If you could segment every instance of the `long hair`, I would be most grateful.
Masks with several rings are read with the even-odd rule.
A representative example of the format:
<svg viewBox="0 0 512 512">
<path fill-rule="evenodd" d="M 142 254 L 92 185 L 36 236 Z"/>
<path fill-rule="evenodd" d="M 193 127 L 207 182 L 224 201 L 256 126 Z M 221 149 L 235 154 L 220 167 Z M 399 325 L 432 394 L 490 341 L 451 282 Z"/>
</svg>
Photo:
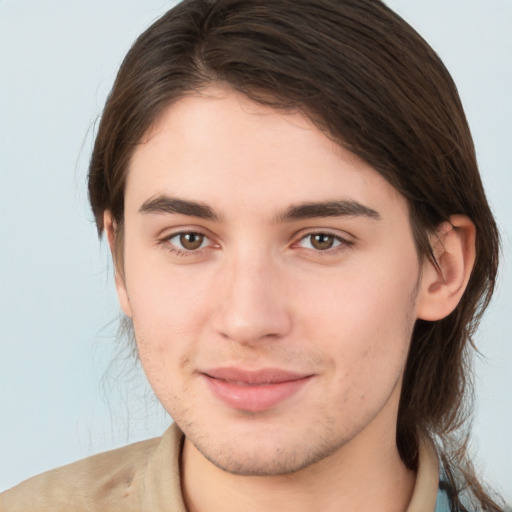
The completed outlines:
<svg viewBox="0 0 512 512">
<path fill-rule="evenodd" d="M 476 261 L 466 290 L 456 309 L 447 318 L 434 322 L 418 320 L 413 333 L 404 379 L 398 416 L 397 445 L 404 463 L 413 470 L 418 464 L 418 435 L 426 435 L 437 441 L 448 467 L 460 467 L 465 481 L 486 510 L 500 510 L 478 483 L 467 457 L 464 430 L 471 407 L 471 367 L 472 335 L 493 292 L 498 264 L 499 235 L 482 186 L 471 135 L 455 85 L 439 57 L 412 27 L 378 0 L 186 0 L 169 11 L 138 38 L 124 60 L 104 109 L 90 164 L 89 194 L 99 233 L 103 231 L 103 212 L 109 208 L 117 225 L 122 229 L 127 164 L 139 142 L 164 109 L 184 96 L 216 82 L 226 83 L 255 101 L 283 111 L 301 111 L 334 140 L 366 161 L 407 199 L 416 246 L 420 257 L 434 259 L 428 236 L 454 213 L 468 216 L 476 225 Z"/>
</svg>

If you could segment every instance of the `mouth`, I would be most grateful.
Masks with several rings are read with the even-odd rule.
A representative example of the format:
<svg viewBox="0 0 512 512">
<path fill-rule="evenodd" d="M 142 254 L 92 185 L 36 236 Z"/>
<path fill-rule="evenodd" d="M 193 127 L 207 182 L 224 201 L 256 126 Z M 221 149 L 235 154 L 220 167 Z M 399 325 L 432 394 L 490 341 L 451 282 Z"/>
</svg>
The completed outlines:
<svg viewBox="0 0 512 512">
<path fill-rule="evenodd" d="M 231 408 L 242 411 L 251 412 L 262 412 L 270 409 L 290 398 L 297 393 L 314 377 L 310 374 L 302 374 L 280 369 L 271 368 L 252 371 L 231 367 L 208 370 L 202 373 L 210 390 L 215 397 Z"/>
</svg>

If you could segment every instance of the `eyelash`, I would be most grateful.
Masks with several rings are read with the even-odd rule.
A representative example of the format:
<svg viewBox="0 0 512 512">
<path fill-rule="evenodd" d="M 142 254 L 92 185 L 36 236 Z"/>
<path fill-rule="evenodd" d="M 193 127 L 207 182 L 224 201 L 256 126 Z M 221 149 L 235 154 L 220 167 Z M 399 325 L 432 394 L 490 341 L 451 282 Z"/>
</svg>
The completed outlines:
<svg viewBox="0 0 512 512">
<path fill-rule="evenodd" d="M 292 247 L 296 246 L 301 242 L 311 237 L 321 235 L 334 238 L 332 239 L 339 244 L 333 247 L 322 250 L 321 249 L 307 248 L 305 249 L 308 250 L 314 251 L 315 255 L 325 256 L 336 254 L 352 246 L 353 242 L 327 231 L 313 231 L 301 235 L 297 242 L 292 243 Z M 209 241 L 209 237 L 205 234 L 198 231 L 189 230 L 191 231 L 182 231 L 174 233 L 163 238 L 160 242 L 170 252 L 180 257 L 187 257 L 200 254 L 205 249 L 209 247 L 207 246 L 192 250 L 180 249 L 170 242 L 173 239 L 185 235 L 198 235 Z"/>
</svg>

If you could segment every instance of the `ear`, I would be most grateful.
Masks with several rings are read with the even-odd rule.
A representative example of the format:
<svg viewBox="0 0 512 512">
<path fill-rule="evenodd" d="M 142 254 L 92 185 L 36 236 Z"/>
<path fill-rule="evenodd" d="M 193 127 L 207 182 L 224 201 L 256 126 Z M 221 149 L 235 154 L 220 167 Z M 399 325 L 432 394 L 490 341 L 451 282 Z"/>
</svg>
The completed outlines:
<svg viewBox="0 0 512 512">
<path fill-rule="evenodd" d="M 120 258 L 118 254 L 119 249 L 116 245 L 117 232 L 115 222 L 110 211 L 106 210 L 104 213 L 104 227 L 111 253 L 114 266 L 115 284 L 120 305 L 123 311 L 128 317 L 132 317 L 132 312 L 126 287 L 123 269 L 121 267 L 123 258 Z"/>
<path fill-rule="evenodd" d="M 416 305 L 417 313 L 417 318 L 430 321 L 439 320 L 449 315 L 455 308 L 459 302 L 467 286 L 475 260 L 475 240 L 476 230 L 474 224 L 468 217 L 461 215 L 454 215 L 449 218 L 449 222 L 443 222 L 431 237 L 431 244 L 438 267 L 434 265 L 430 259 L 426 259 L 423 267 L 422 277 Z"/>
</svg>

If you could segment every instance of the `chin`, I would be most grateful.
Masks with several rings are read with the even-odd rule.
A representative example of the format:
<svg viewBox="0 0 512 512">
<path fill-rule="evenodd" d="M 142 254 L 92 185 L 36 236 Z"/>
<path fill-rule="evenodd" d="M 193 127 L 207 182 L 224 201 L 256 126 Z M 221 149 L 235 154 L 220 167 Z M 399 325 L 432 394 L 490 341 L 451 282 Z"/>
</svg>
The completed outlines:
<svg viewBox="0 0 512 512">
<path fill-rule="evenodd" d="M 326 444 L 324 440 L 309 437 L 309 446 L 305 446 L 304 441 L 293 443 L 288 440 L 287 444 L 276 439 L 252 440 L 249 447 L 243 440 L 240 444 L 235 441 L 223 442 L 215 447 L 211 442 L 206 446 L 201 446 L 201 443 L 195 444 L 196 448 L 207 460 L 220 469 L 231 474 L 247 476 L 272 476 L 292 474 L 300 471 L 330 456 L 340 447 L 340 443 L 333 445 Z"/>
</svg>

